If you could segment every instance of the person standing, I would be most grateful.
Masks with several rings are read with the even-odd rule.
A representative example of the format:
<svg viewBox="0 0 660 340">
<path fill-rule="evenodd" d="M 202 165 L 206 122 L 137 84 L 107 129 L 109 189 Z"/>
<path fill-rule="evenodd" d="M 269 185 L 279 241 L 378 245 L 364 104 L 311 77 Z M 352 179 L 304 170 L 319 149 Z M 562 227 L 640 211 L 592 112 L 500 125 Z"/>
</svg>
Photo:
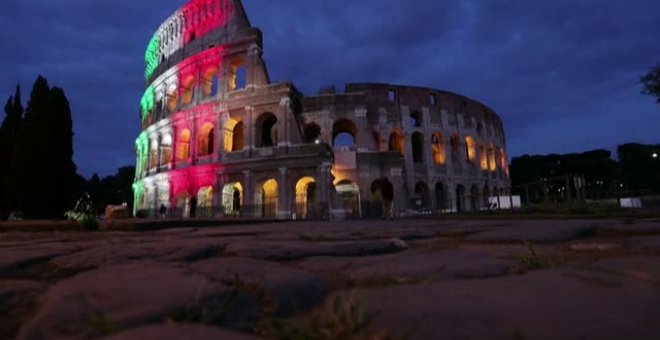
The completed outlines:
<svg viewBox="0 0 660 340">
<path fill-rule="evenodd" d="M 167 209 L 165 205 L 163 204 L 162 203 L 159 209 L 159 217 L 162 219 L 164 219 L 166 215 Z"/>
<path fill-rule="evenodd" d="M 193 196 L 190 200 L 190 218 L 195 218 L 196 216 L 197 202 L 197 198 Z"/>
</svg>

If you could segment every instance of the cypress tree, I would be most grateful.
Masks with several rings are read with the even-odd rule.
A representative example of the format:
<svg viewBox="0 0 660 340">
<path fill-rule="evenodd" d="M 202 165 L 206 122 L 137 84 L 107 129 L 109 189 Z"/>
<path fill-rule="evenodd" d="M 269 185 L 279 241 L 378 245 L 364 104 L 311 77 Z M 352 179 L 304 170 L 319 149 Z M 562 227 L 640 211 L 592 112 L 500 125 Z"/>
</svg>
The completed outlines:
<svg viewBox="0 0 660 340">
<path fill-rule="evenodd" d="M 19 205 L 27 218 L 61 218 L 66 210 L 71 208 L 79 192 L 76 167 L 72 159 L 73 153 L 73 135 L 71 113 L 69 103 L 63 91 L 58 88 L 50 88 L 46 79 L 39 76 L 34 84 L 24 119 L 14 151 L 16 155 L 16 176 L 12 181 L 18 185 Z"/>
<path fill-rule="evenodd" d="M 10 211 L 16 208 L 16 193 L 15 188 L 12 184 L 12 177 L 14 176 L 15 156 L 14 151 L 18 136 L 18 132 L 22 123 L 24 109 L 22 105 L 20 88 L 17 84 L 15 94 L 9 98 L 5 106 L 4 111 L 6 115 L 0 127 L 0 219 L 6 218 Z"/>
</svg>

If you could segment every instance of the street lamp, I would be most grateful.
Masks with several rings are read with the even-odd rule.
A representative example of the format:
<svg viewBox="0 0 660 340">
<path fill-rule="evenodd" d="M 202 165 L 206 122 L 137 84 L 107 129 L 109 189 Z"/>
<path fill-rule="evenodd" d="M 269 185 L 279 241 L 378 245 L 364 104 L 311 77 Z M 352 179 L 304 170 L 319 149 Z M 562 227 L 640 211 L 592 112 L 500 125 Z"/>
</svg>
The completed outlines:
<svg viewBox="0 0 660 340">
<path fill-rule="evenodd" d="M 652 156 L 655 160 L 656 159 L 659 157 L 658 153 L 653 153 Z"/>
</svg>

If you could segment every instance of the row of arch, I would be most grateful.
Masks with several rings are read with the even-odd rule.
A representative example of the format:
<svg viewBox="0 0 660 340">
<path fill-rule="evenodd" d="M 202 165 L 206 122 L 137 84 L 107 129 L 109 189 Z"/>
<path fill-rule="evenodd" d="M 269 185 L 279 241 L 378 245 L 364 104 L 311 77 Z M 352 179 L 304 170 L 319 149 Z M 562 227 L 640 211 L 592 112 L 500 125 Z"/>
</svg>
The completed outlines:
<svg viewBox="0 0 660 340">
<path fill-rule="evenodd" d="M 140 169 L 151 169 L 166 166 L 176 162 L 185 162 L 190 160 L 193 155 L 193 134 L 190 128 L 184 127 L 178 130 L 174 139 L 171 132 L 165 132 L 148 140 L 148 146 L 140 145 L 140 141 L 136 144 L 139 160 Z M 244 150 L 245 144 L 245 124 L 240 119 L 229 118 L 223 127 L 223 141 L 218 141 L 215 125 L 209 122 L 205 123 L 197 130 L 196 143 L 196 157 L 202 157 L 212 156 L 217 151 L 216 146 L 221 145 L 224 152 L 230 153 Z M 254 128 L 255 134 L 255 146 L 263 148 L 277 146 L 279 141 L 278 131 L 279 121 L 276 115 L 270 112 L 264 112 L 258 117 Z"/>
<path fill-rule="evenodd" d="M 226 23 L 227 19 L 233 12 L 231 6 L 230 1 L 226 0 L 221 1 L 217 0 L 192 0 L 162 24 L 155 35 L 159 42 L 158 54 L 159 59 L 167 58 L 178 49 L 182 48 L 184 44 Z"/>
<path fill-rule="evenodd" d="M 193 104 L 195 98 L 206 99 L 216 96 L 220 90 L 220 83 L 223 78 L 216 63 L 207 63 L 210 65 L 202 66 L 191 66 L 191 68 L 200 68 L 198 73 L 197 69 L 188 70 L 177 77 L 172 77 L 168 81 L 164 81 L 154 87 L 149 87 L 145 92 L 141 101 L 141 115 L 144 121 L 149 125 L 154 123 L 156 111 L 163 112 L 176 113 L 181 107 L 185 107 Z M 235 59 L 229 64 L 224 81 L 226 90 L 232 91 L 244 88 L 247 84 L 247 72 L 243 59 Z"/>
<path fill-rule="evenodd" d="M 503 170 L 508 170 L 508 161 L 504 148 L 486 143 L 477 143 L 473 137 L 468 135 L 462 139 L 456 132 L 449 137 L 449 153 L 452 160 L 457 161 L 461 158 L 461 150 L 464 146 L 464 159 L 469 163 L 478 164 L 483 171 L 495 171 L 499 168 Z M 333 124 L 332 143 L 336 147 L 349 147 L 356 146 L 357 136 L 357 127 L 353 121 L 343 118 L 338 120 Z M 431 160 L 435 165 L 444 165 L 447 161 L 447 146 L 445 137 L 441 132 L 436 131 L 431 134 L 430 142 Z M 414 163 L 425 163 L 426 138 L 422 132 L 417 131 L 412 133 L 410 141 L 412 148 L 412 158 Z M 388 151 L 397 152 L 404 156 L 406 150 L 406 144 L 404 132 L 399 128 L 394 128 L 390 134 L 387 144 Z M 321 127 L 315 123 L 308 123 L 304 131 L 304 142 L 309 143 L 320 140 L 322 134 Z M 381 137 L 379 133 L 374 133 L 375 142 L 378 147 L 381 143 Z"/>
</svg>

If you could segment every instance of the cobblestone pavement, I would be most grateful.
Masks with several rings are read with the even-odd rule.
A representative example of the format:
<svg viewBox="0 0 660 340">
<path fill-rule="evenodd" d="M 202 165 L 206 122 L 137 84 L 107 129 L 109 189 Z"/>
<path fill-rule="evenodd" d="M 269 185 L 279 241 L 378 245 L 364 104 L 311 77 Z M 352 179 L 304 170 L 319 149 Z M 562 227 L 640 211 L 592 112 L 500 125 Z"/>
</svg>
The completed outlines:
<svg viewBox="0 0 660 340">
<path fill-rule="evenodd" d="M 660 339 L 660 220 L 417 220 L 334 222 L 293 222 L 201 228 L 184 228 L 147 232 L 85 232 L 0 233 L 0 332 L 3 338 L 34 339 L 84 339 L 97 338 L 124 339 L 249 339 L 260 338 L 303 339 Z"/>
</svg>

